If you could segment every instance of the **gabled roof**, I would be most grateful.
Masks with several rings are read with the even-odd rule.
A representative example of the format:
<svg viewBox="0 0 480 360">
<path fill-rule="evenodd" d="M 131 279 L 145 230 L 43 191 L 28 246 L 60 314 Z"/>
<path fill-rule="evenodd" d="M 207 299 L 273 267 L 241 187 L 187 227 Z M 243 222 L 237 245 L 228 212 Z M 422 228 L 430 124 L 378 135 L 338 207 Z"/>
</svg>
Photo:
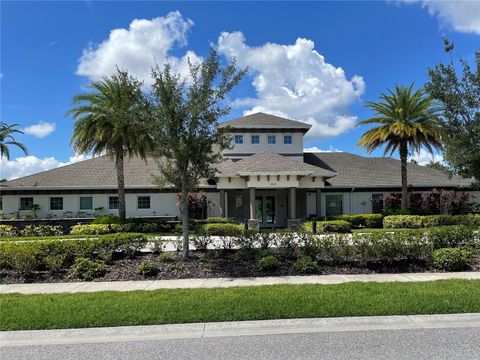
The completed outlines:
<svg viewBox="0 0 480 360">
<path fill-rule="evenodd" d="M 336 176 L 335 172 L 319 167 L 308 164 L 307 163 L 274 153 L 266 152 L 261 152 L 237 161 L 225 161 L 217 166 L 218 175 L 227 176 L 259 175 L 286 174 L 312 176 L 329 177 Z"/>
<path fill-rule="evenodd" d="M 260 112 L 253 114 L 249 115 L 239 118 L 221 123 L 218 128 L 223 128 L 227 126 L 236 129 L 294 129 L 303 130 L 304 132 L 308 131 L 311 127 L 311 125 L 277 116 Z"/>
<path fill-rule="evenodd" d="M 310 164 L 335 171 L 337 175 L 327 181 L 326 186 L 342 188 L 363 188 L 401 187 L 401 172 L 400 161 L 392 158 L 378 157 L 369 158 L 345 152 L 336 152 L 328 153 L 317 152 L 315 153 L 304 153 L 304 161 Z M 472 179 L 467 179 L 457 176 L 450 177 L 441 171 L 408 162 L 407 169 L 408 186 L 419 187 L 472 187 Z"/>
</svg>

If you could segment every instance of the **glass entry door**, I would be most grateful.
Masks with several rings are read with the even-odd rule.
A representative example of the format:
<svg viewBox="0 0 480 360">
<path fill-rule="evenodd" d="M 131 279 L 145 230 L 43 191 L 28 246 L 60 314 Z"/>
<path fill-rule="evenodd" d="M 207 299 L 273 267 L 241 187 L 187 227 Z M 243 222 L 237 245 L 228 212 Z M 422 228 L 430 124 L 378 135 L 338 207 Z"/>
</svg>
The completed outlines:
<svg viewBox="0 0 480 360">
<path fill-rule="evenodd" d="M 255 201 L 256 216 L 259 221 L 261 225 L 273 225 L 275 222 L 275 196 L 265 195 L 263 196 L 256 196 Z"/>
</svg>

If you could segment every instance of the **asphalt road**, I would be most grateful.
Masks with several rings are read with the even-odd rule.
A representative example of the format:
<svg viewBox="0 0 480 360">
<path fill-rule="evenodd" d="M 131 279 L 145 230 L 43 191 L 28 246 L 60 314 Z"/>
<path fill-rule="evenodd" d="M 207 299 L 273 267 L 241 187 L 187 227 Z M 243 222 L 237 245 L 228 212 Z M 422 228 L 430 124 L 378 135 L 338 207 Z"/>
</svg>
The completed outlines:
<svg viewBox="0 0 480 360">
<path fill-rule="evenodd" d="M 218 337 L 166 340 L 136 341 L 84 344 L 1 347 L 0 351 L 1 359 L 10 360 L 23 359 L 34 360 L 115 359 L 140 359 L 144 360 L 155 359 L 169 360 L 198 359 L 226 359 L 230 360 L 245 359 L 265 360 L 270 359 L 394 359 L 413 359 L 417 360 L 428 359 L 480 359 L 480 328 L 468 328 L 418 329 L 335 332 L 249 336 Z"/>
</svg>

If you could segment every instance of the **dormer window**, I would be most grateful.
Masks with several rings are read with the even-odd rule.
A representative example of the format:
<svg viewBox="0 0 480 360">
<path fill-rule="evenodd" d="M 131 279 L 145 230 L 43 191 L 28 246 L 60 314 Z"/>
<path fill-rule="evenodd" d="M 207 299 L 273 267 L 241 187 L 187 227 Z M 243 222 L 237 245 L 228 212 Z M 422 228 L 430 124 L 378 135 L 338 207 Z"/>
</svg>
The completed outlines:
<svg viewBox="0 0 480 360">
<path fill-rule="evenodd" d="M 260 136 L 258 135 L 251 135 L 251 144 L 260 144 Z"/>
<path fill-rule="evenodd" d="M 290 135 L 284 135 L 284 144 L 292 144 L 293 142 L 292 136 Z"/>
<path fill-rule="evenodd" d="M 268 144 L 276 144 L 276 136 L 274 135 L 268 135 L 267 140 Z"/>
<path fill-rule="evenodd" d="M 243 144 L 244 142 L 243 135 L 235 135 L 234 140 L 235 140 L 235 144 Z"/>
</svg>

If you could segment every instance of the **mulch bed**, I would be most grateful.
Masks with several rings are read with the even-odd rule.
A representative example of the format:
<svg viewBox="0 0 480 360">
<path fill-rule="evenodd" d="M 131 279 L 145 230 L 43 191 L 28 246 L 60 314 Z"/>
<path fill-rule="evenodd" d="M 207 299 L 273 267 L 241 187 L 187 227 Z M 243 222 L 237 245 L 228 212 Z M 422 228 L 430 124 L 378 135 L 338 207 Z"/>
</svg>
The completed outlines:
<svg viewBox="0 0 480 360">
<path fill-rule="evenodd" d="M 108 266 L 107 274 L 92 281 L 160 280 L 192 278 L 242 277 L 279 276 L 290 275 L 302 275 L 294 271 L 293 267 L 294 259 L 280 258 L 280 266 L 278 270 L 266 273 L 259 270 L 256 264 L 261 255 L 257 252 L 241 259 L 232 251 L 223 251 L 219 250 L 206 252 L 192 251 L 189 261 L 183 261 L 180 253 L 172 253 L 171 261 L 162 261 L 157 254 L 143 254 L 133 258 L 116 258 Z M 334 264 L 324 261 L 320 261 L 318 274 L 362 274 L 385 273 L 436 272 L 436 270 L 424 262 L 412 262 L 402 261 L 387 263 L 383 262 Z M 31 283 L 69 282 L 83 281 L 69 276 L 68 268 L 54 275 L 45 270 L 38 270 L 25 277 L 9 269 L 0 269 L 0 284 Z M 158 273 L 154 276 L 143 277 L 139 272 L 138 267 L 143 261 L 155 263 L 158 267 Z M 477 257 L 471 271 L 480 271 L 480 257 Z"/>
</svg>

